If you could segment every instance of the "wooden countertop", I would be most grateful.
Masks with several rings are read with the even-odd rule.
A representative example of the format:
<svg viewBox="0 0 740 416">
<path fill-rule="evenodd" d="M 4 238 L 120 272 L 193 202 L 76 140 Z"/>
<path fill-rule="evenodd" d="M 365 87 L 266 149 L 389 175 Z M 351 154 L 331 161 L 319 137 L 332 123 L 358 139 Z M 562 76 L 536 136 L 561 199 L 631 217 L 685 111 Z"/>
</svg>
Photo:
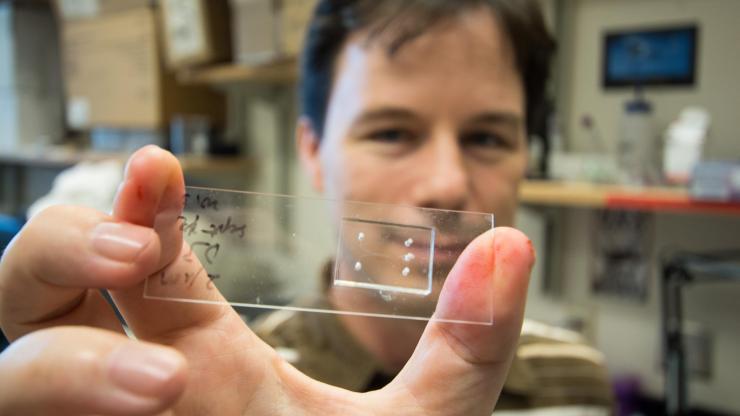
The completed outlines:
<svg viewBox="0 0 740 416">
<path fill-rule="evenodd" d="M 618 185 L 610 185 L 586 183 L 533 180 L 528 180 L 523 183 L 520 189 L 520 201 L 525 204 L 532 205 L 616 209 L 631 209 L 648 211 L 698 213 L 740 215 L 740 203 L 729 203 L 698 201 L 691 199 L 687 189 L 683 188 L 663 187 L 630 187 Z"/>
</svg>

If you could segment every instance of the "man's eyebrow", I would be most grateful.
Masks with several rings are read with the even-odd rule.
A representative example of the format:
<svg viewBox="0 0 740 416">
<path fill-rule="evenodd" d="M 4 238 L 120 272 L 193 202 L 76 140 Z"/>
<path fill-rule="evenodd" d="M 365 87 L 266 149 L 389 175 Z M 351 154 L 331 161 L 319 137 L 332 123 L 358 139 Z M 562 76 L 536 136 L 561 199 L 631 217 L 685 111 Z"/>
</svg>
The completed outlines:
<svg viewBox="0 0 740 416">
<path fill-rule="evenodd" d="M 390 119 L 399 120 L 411 120 L 418 119 L 418 116 L 412 111 L 404 108 L 396 107 L 380 107 L 382 108 L 371 109 L 363 112 L 355 119 L 353 124 L 356 124 Z"/>
<path fill-rule="evenodd" d="M 497 111 L 487 112 L 478 114 L 467 121 L 467 124 L 505 124 L 517 128 L 523 125 L 523 120 L 521 116 L 513 112 Z"/>
</svg>

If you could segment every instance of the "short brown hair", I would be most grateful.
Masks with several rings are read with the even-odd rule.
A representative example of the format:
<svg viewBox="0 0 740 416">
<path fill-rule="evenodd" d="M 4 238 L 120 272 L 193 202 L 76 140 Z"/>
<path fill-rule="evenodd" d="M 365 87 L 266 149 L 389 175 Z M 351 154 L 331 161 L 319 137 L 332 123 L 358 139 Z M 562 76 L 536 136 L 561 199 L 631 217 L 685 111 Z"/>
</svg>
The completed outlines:
<svg viewBox="0 0 740 416">
<path fill-rule="evenodd" d="M 480 8 L 488 8 L 502 24 L 514 51 L 517 69 L 523 81 L 525 90 L 527 127 L 530 131 L 537 115 L 544 108 L 545 90 L 550 71 L 550 61 L 555 49 L 555 43 L 547 31 L 538 3 L 534 0 L 319 0 L 307 33 L 301 64 L 301 76 L 300 95 L 302 115 L 306 116 L 319 136 L 323 135 L 325 118 L 332 86 L 336 61 L 348 37 L 357 30 L 368 29 L 370 41 L 382 34 L 387 41 L 388 53 L 392 55 L 405 44 L 437 25 L 462 12 Z"/>
</svg>

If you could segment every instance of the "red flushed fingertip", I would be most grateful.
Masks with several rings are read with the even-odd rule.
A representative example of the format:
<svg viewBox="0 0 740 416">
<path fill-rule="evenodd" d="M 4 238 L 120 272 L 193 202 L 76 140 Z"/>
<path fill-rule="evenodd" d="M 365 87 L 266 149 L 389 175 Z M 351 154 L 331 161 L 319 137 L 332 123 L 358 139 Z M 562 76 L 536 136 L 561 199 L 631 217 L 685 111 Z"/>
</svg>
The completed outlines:
<svg viewBox="0 0 740 416">
<path fill-rule="evenodd" d="M 123 185 L 119 190 L 114 209 L 114 216 L 122 220 L 145 226 L 153 226 L 156 214 L 180 207 L 180 201 L 184 186 L 181 169 L 177 160 L 173 155 L 155 146 L 146 146 L 133 154 L 127 164 L 126 172 Z"/>
<path fill-rule="evenodd" d="M 489 231 L 471 242 L 460 257 L 446 279 L 435 314 L 435 319 L 455 321 L 466 321 L 480 323 L 491 323 L 493 312 L 493 276 L 495 257 L 493 231 Z"/>
<path fill-rule="evenodd" d="M 530 257 L 531 255 L 532 259 L 536 259 L 536 254 L 532 241 L 528 239 L 527 242 L 527 248 L 528 246 L 530 253 Z"/>
</svg>

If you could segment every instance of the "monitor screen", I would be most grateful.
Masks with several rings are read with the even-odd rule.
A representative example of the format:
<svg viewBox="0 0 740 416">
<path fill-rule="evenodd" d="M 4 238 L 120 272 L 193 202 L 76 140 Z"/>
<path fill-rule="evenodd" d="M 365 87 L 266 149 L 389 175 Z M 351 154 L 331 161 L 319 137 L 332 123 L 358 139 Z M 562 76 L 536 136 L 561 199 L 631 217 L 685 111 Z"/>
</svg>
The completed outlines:
<svg viewBox="0 0 740 416">
<path fill-rule="evenodd" d="M 697 28 L 693 25 L 687 26 L 657 29 L 607 32 L 604 37 L 603 82 L 604 87 L 671 85 L 694 85 L 696 70 Z"/>
</svg>

